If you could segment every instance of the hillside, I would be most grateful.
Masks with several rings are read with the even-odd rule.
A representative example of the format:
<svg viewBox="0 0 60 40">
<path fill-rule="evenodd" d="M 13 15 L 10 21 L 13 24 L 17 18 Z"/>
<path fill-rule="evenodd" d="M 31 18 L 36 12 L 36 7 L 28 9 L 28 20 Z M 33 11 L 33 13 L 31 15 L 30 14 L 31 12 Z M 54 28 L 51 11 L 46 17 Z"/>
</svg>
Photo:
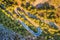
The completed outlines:
<svg viewBox="0 0 60 40">
<path fill-rule="evenodd" d="M 40 28 L 41 30 L 40 31 L 42 31 L 42 33 L 38 37 L 36 37 L 36 40 L 60 40 L 60 1 L 59 0 L 29 0 L 28 2 L 27 0 L 0 0 L 0 24 L 2 24 L 5 26 L 9 29 L 13 30 L 14 32 L 16 32 L 24 36 L 25 37 L 31 36 L 33 38 L 34 36 L 37 36 L 38 34 L 37 35 L 34 35 L 34 32 L 37 32 L 37 30 L 35 29 Z M 33 33 L 30 33 L 30 31 L 29 28 L 34 31 Z M 25 27 L 25 26 L 28 26 L 28 27 Z M 24 22 L 22 23 L 22 22 Z M 28 27 L 30 27 L 28 28 Z M 25 24 L 26 24 L 26 25 Z M 24 25 L 25 25 L 25 26 Z M 27 40 L 28 40 L 28 39 Z"/>
</svg>

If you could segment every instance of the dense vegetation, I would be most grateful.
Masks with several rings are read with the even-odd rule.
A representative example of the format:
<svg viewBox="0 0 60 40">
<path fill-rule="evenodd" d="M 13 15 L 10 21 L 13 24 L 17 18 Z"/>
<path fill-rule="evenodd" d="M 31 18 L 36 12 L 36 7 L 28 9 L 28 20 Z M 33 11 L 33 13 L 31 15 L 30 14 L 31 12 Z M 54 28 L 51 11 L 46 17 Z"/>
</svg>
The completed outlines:
<svg viewBox="0 0 60 40">
<path fill-rule="evenodd" d="M 26 17 L 30 19 L 40 26 L 40 28 L 43 30 L 42 34 L 37 38 L 37 40 L 43 39 L 43 40 L 60 40 L 60 29 L 59 29 L 60 28 L 59 26 L 60 26 L 60 14 L 59 14 L 60 13 L 60 10 L 59 9 L 60 9 L 59 4 L 60 2 L 58 2 L 53 0 L 49 2 L 46 2 L 42 4 L 38 4 L 37 6 L 33 6 L 30 2 L 26 2 L 25 0 L 20 0 L 22 3 L 20 4 L 22 8 L 24 9 L 20 10 L 21 8 L 20 9 L 18 8 L 19 11 L 18 11 L 21 15 L 24 15 Z M 6 26 L 8 28 L 18 33 L 23 35 L 23 36 L 28 36 L 28 35 L 31 35 L 32 36 L 29 32 L 28 33 L 26 29 L 24 29 L 24 27 L 22 27 L 22 25 L 15 20 L 13 19 L 13 17 L 8 14 L 7 14 L 7 12 L 5 11 L 5 9 L 9 11 L 13 14 L 13 16 L 17 17 L 18 20 L 20 18 L 25 24 L 28 25 L 31 29 L 34 30 L 35 32 L 37 32 L 36 27 L 33 27 L 33 24 L 30 23 L 30 22 L 28 22 L 28 20 L 24 19 L 24 17 L 21 16 L 20 17 L 16 15 L 14 11 L 15 9 L 18 6 L 18 3 L 15 1 L 14 0 L 2 0 L 0 1 L 0 23 Z M 43 22 L 41 22 L 41 20 L 47 20 L 56 23 L 57 25 L 59 25 L 57 28 L 52 26 L 50 26 L 47 24 Z M 26 11 L 29 15 L 27 15 L 25 14 Z M 53 5 L 50 5 L 50 2 L 51 2 Z M 54 2 L 56 5 L 53 4 Z M 32 2 L 36 0 L 33 0 Z M 3 7 L 5 7 L 3 8 Z M 42 18 L 44 18 L 42 19 Z M 56 2 L 56 3 L 55 3 Z M 58 4 L 58 5 L 57 5 Z M 25 14 L 25 15 L 24 14 Z M 58 28 L 58 29 L 57 29 Z M 27 32 L 27 33 L 26 32 Z M 43 37 L 43 38 L 42 38 Z"/>
</svg>

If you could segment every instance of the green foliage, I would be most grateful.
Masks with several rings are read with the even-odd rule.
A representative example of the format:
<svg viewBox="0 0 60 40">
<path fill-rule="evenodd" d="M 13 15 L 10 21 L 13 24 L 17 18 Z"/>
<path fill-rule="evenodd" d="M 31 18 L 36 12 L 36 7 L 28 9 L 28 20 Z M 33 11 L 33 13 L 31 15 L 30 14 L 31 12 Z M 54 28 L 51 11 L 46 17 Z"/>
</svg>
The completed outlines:
<svg viewBox="0 0 60 40">
<path fill-rule="evenodd" d="M 32 14 L 38 17 L 39 16 L 39 17 L 42 17 L 51 20 L 51 19 L 55 19 L 56 20 L 56 17 L 55 17 L 56 16 L 56 13 L 55 13 L 55 7 L 53 5 L 50 5 L 48 3 L 45 3 L 43 4 L 42 8 L 39 8 L 38 9 L 29 3 L 26 3 L 25 4 L 23 3 L 21 5 L 25 9 L 30 12 Z M 5 15 L 5 12 L 3 12 L 3 10 L 1 9 L 1 7 L 0 7 L 0 23 L 7 27 L 7 28 L 10 29 L 18 33 L 22 34 L 23 36 L 26 36 L 26 35 L 32 35 L 29 32 L 27 32 L 27 30 L 24 29 L 24 27 L 19 23 L 16 20 L 13 20 L 9 17 L 7 15 Z M 60 35 L 57 35 L 57 33 L 60 33 L 60 32 L 54 32 L 54 34 L 51 34 L 53 30 L 55 30 L 55 29 L 51 30 L 51 33 L 48 31 L 49 30 L 49 28 L 52 29 L 52 28 L 50 28 L 50 26 L 44 23 L 40 22 L 40 20 L 39 20 L 39 24 L 43 31 L 43 33 L 41 34 L 41 36 L 36 39 L 39 40 L 41 38 L 42 39 L 41 37 L 43 37 L 45 40 L 60 40 Z M 1 0 L 1 3 L 0 6 L 1 6 L 1 4 L 4 4 L 4 5 L 7 10 L 7 7 L 11 7 L 12 9 L 13 7 L 11 7 L 12 5 L 17 4 L 14 2 L 14 0 L 3 0 L 3 1 Z M 33 31 L 37 32 L 37 30 L 35 29 L 35 27 L 31 27 L 30 24 L 28 25 Z M 36 19 L 34 22 L 38 23 Z M 25 0 L 21 0 L 21 1 L 25 1 Z M 22 21 L 26 21 L 26 20 L 22 20 Z M 33 18 L 30 19 L 34 20 Z M 22 13 L 20 10 L 20 13 Z M 46 34 L 45 32 L 47 32 Z M 9 10 L 12 11 L 12 10 Z M 48 11 L 51 10 L 51 11 Z M 41 11 L 43 11 L 41 12 Z M 25 13 L 23 12 L 23 13 Z M 38 14 L 38 16 L 37 15 Z M 39 15 L 39 14 L 41 14 Z M 47 27 L 47 26 L 49 26 Z M 47 29 L 45 30 L 45 29 Z M 15 6 L 16 6 L 16 5 Z M 45 10 L 45 11 L 44 11 Z M 54 21 L 55 22 L 55 21 Z M 56 38 L 55 37 L 56 37 Z"/>
</svg>

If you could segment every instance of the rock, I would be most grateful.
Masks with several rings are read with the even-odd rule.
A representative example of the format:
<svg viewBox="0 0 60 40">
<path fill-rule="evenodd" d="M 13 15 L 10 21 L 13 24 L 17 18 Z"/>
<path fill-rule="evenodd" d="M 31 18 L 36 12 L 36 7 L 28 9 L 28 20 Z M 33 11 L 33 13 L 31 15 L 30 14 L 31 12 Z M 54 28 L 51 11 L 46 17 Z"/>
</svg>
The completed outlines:
<svg viewBox="0 0 60 40">
<path fill-rule="evenodd" d="M 23 35 L 19 35 L 19 34 L 14 32 L 10 30 L 9 30 L 2 25 L 0 23 L 0 40 L 24 40 L 26 39 L 21 36 Z"/>
</svg>

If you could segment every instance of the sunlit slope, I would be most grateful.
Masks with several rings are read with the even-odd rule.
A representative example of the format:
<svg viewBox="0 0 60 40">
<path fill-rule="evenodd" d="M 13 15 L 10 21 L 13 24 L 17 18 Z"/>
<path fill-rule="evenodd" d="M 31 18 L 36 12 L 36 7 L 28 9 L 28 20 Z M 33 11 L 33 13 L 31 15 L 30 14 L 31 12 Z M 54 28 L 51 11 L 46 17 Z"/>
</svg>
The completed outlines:
<svg viewBox="0 0 60 40">
<path fill-rule="evenodd" d="M 25 17 L 27 17 L 32 20 L 32 21 L 35 22 L 37 25 L 39 25 L 40 27 L 43 30 L 44 33 L 53 35 L 57 33 L 57 35 L 60 35 L 59 32 L 60 31 L 60 8 L 58 7 L 59 6 L 60 1 L 58 1 L 56 0 L 55 2 L 54 0 L 51 1 L 49 1 L 49 7 L 47 8 L 47 6 L 44 7 L 40 9 L 36 8 L 36 6 L 32 6 L 32 4 L 31 3 L 28 3 L 27 5 L 26 1 L 21 1 L 23 3 L 19 4 L 19 1 L 16 3 L 16 0 L 15 1 L 9 1 L 9 2 L 12 2 L 12 3 L 7 3 L 8 1 L 6 2 L 5 0 L 3 3 L 2 0 L 0 1 L 1 4 L 0 5 L 3 4 L 5 6 L 6 10 L 10 11 L 13 14 L 13 16 L 17 17 L 17 19 L 19 19 L 22 20 L 25 24 L 28 25 L 30 28 L 33 29 L 34 31 L 36 31 L 35 26 L 33 26 L 33 24 L 32 24 L 28 20 L 26 20 L 23 18 L 24 17 L 18 16 L 14 13 L 14 10 L 18 7 L 22 10 L 18 11 L 20 15 L 21 14 L 21 15 L 25 15 Z M 13 30 L 21 34 L 24 34 L 24 32 L 27 33 L 25 32 L 26 30 L 22 27 L 22 25 L 16 22 L 13 18 L 13 17 L 10 16 L 10 15 L 5 12 L 5 10 L 1 9 L 2 11 L 1 12 L 3 12 L 4 15 L 0 17 L 1 18 L 0 23 L 4 24 L 5 26 L 8 26 L 8 28 L 11 28 Z M 49 21 L 56 23 L 58 27 L 58 29 L 56 29 L 53 26 L 50 26 L 48 24 L 45 24 Z M 29 15 L 25 14 L 25 11 L 27 13 L 29 12 L 31 14 L 37 17 L 37 18 L 32 18 L 32 17 L 29 17 Z M 41 22 L 41 20 L 46 20 L 45 22 L 46 22 L 46 23 L 43 22 Z M 6 18 L 8 21 L 5 21 Z M 0 13 L 0 15 L 3 13 Z M 6 15 L 7 17 L 5 17 Z M 39 18 L 38 20 L 37 18 Z M 50 7 L 53 6 L 53 7 Z M 50 2 L 52 2 L 50 3 Z M 46 5 L 46 3 L 45 4 Z M 48 3 L 47 4 L 48 5 Z M 53 7 L 55 7 L 53 8 Z M 2 20 L 2 22 L 1 21 Z M 47 20 L 49 20 L 47 21 Z M 8 23 L 8 22 L 10 22 Z M 20 30 L 22 30 L 20 31 Z M 19 5 L 18 4 L 19 4 Z M 57 5 L 58 4 L 58 5 Z M 19 6 L 20 6 L 20 7 Z M 57 7 L 57 8 L 56 8 Z M 10 26 L 11 25 L 11 26 Z M 25 31 L 24 30 L 25 30 Z M 24 32 L 23 32 L 24 31 Z"/>
</svg>

